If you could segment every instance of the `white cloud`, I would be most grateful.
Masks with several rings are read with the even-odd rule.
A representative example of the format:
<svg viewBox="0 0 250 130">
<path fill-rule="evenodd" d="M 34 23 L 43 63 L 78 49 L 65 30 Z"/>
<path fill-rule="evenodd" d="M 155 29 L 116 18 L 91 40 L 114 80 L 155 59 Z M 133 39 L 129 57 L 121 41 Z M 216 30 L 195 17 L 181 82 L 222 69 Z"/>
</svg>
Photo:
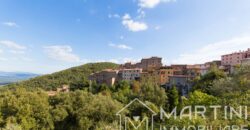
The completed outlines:
<svg viewBox="0 0 250 130">
<path fill-rule="evenodd" d="M 26 51 L 16 50 L 10 50 L 9 52 L 13 54 L 24 54 L 25 52 Z"/>
<path fill-rule="evenodd" d="M 127 57 L 123 58 L 119 58 L 109 59 L 105 59 L 91 60 L 87 60 L 90 62 L 94 62 L 92 63 L 99 62 L 110 62 L 118 64 L 122 64 L 128 62 L 136 63 L 140 61 L 140 59 L 126 58 Z"/>
<path fill-rule="evenodd" d="M 246 36 L 237 37 L 227 40 L 217 42 L 209 44 L 201 48 L 190 53 L 181 54 L 175 61 L 174 59 L 172 63 L 179 64 L 190 64 L 203 63 L 214 60 L 219 60 L 221 59 L 221 55 L 230 53 L 235 52 L 241 50 L 245 50 L 248 48 L 250 48 L 250 35 Z"/>
<path fill-rule="evenodd" d="M 128 50 L 132 50 L 133 48 L 127 45 L 123 44 L 117 44 L 109 43 L 111 44 L 107 44 L 111 47 L 112 47 L 120 49 Z"/>
<path fill-rule="evenodd" d="M 160 4 L 160 3 L 167 2 L 165 3 L 170 2 L 176 2 L 176 0 L 139 0 L 139 1 L 138 5 L 142 8 L 153 8 Z"/>
<path fill-rule="evenodd" d="M 120 61 L 116 59 L 111 59 L 107 61 L 110 62 L 118 64 L 120 63 Z"/>
<path fill-rule="evenodd" d="M 109 14 L 108 17 L 111 18 L 120 18 L 120 15 L 118 14 Z"/>
<path fill-rule="evenodd" d="M 140 19 L 145 17 L 146 15 L 145 11 L 141 8 L 140 7 L 137 11 L 138 15 L 137 18 Z"/>
<path fill-rule="evenodd" d="M 18 27 L 18 25 L 14 22 L 5 22 L 1 24 L 3 24 L 3 25 L 11 27 Z"/>
<path fill-rule="evenodd" d="M 45 51 L 47 54 L 49 58 L 60 61 L 71 62 L 80 62 L 80 58 L 76 55 L 71 52 L 73 51 L 71 47 L 67 45 L 56 45 L 54 46 L 48 46 L 44 47 Z"/>
<path fill-rule="evenodd" d="M 148 28 L 147 24 L 143 22 L 134 21 L 133 18 L 132 20 L 129 14 L 125 14 L 122 19 L 122 24 L 131 31 L 135 32 L 147 30 Z"/>
<path fill-rule="evenodd" d="M 140 62 L 140 59 L 128 58 L 122 58 L 120 63 L 125 63 L 129 62 L 136 63 Z"/>
<path fill-rule="evenodd" d="M 0 61 L 6 61 L 7 59 L 3 57 L 0 56 Z M 0 54 L 4 53 L 2 52 L 4 51 L 0 49 Z"/>
<path fill-rule="evenodd" d="M 7 61 L 7 59 L 2 57 L 0 57 L 0 61 Z"/>
<path fill-rule="evenodd" d="M 26 47 L 18 44 L 12 41 L 4 40 L 6 41 L 0 41 L 0 45 L 2 45 L 10 49 L 17 50 L 23 50 L 28 49 Z"/>
<path fill-rule="evenodd" d="M 126 13 L 123 17 L 123 19 L 131 19 L 131 16 L 130 15 Z"/>
<path fill-rule="evenodd" d="M 20 57 L 20 59 L 24 61 L 29 62 L 33 61 L 34 60 L 28 57 Z"/>
</svg>

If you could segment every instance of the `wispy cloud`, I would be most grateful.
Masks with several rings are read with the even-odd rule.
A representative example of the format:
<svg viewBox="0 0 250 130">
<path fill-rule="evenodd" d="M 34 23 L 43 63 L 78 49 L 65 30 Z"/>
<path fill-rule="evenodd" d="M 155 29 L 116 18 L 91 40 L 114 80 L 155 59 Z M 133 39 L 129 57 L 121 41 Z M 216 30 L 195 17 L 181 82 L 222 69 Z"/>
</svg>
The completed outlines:
<svg viewBox="0 0 250 130">
<path fill-rule="evenodd" d="M 0 60 L 1 61 L 6 61 L 7 59 L 2 57 L 0 54 Z M 3 50 L 0 49 L 0 53 L 1 55 L 3 52 Z"/>
<path fill-rule="evenodd" d="M 28 57 L 21 57 L 19 58 L 23 61 L 30 62 L 34 60 Z"/>
<path fill-rule="evenodd" d="M 137 59 L 125 57 L 126 58 L 120 58 L 106 59 L 92 60 L 88 60 L 88 62 L 94 62 L 92 63 L 99 62 L 110 62 L 118 64 L 122 64 L 128 62 L 136 63 L 140 61 L 140 59 Z"/>
<path fill-rule="evenodd" d="M 16 50 L 10 50 L 9 52 L 13 54 L 24 54 L 25 52 L 26 51 Z"/>
<path fill-rule="evenodd" d="M 123 44 L 117 44 L 109 43 L 108 45 L 111 47 L 125 50 L 132 50 L 133 48 L 127 45 Z"/>
<path fill-rule="evenodd" d="M 1 62 L 2 61 L 13 60 L 19 60 L 17 61 L 23 60 L 23 54 L 25 54 L 27 50 L 27 47 L 17 43 L 13 41 L 6 40 L 4 41 L 0 41 L 0 47 L 3 47 L 5 51 L 4 52 L 1 50 L 0 49 L 0 53 L 3 53 L 7 55 L 6 58 L 2 57 L 0 57 Z M 14 54 L 14 57 L 10 57 L 13 55 L 8 55 L 9 54 Z"/>
<path fill-rule="evenodd" d="M 165 1 L 165 3 L 172 2 L 176 2 L 176 0 L 139 0 L 138 6 L 140 6 L 142 8 L 153 8 L 160 4 L 160 3 L 164 3 Z"/>
<path fill-rule="evenodd" d="M 2 57 L 0 57 L 0 61 L 7 61 L 7 59 Z"/>
<path fill-rule="evenodd" d="M 0 41 L 0 45 L 6 46 L 7 47 L 11 49 L 20 50 L 24 50 L 28 48 L 24 46 L 16 43 L 12 41 L 6 40 L 2 41 Z"/>
<path fill-rule="evenodd" d="M 118 14 L 109 14 L 108 17 L 111 18 L 120 18 L 120 15 Z"/>
<path fill-rule="evenodd" d="M 140 7 L 137 11 L 138 15 L 137 18 L 140 19 L 144 18 L 146 15 L 145 11 L 141 8 Z"/>
<path fill-rule="evenodd" d="M 143 31 L 148 29 L 148 25 L 146 23 L 142 22 L 134 21 L 129 14 L 125 14 L 122 19 L 122 24 L 129 30 L 134 32 Z"/>
<path fill-rule="evenodd" d="M 137 21 L 132 18 L 131 17 L 127 12 L 122 18 L 122 24 L 129 30 L 133 32 L 144 31 L 148 29 L 148 27 L 147 23 L 139 21 L 137 20 L 140 19 L 140 20 L 146 17 L 146 12 L 143 10 L 146 8 L 153 8 L 162 3 L 176 2 L 176 0 L 138 0 L 138 6 L 139 6 L 137 10 L 137 14 L 138 14 L 136 17 Z M 120 15 L 113 15 L 109 14 L 109 18 L 116 17 L 116 18 L 120 18 Z M 158 26 L 153 29 L 158 30 L 160 29 L 160 26 Z"/>
<path fill-rule="evenodd" d="M 2 24 L 9 27 L 18 27 L 18 25 L 14 22 L 3 22 Z"/>
<path fill-rule="evenodd" d="M 45 52 L 48 56 L 49 58 L 60 61 L 69 62 L 80 62 L 80 58 L 75 54 L 71 53 L 73 52 L 73 48 L 72 50 L 71 46 L 65 45 L 56 45 L 54 46 L 45 46 L 44 48 Z"/>
<path fill-rule="evenodd" d="M 221 56 L 221 55 L 234 52 L 241 50 L 245 50 L 248 48 L 250 48 L 250 35 L 246 36 L 244 36 L 232 38 L 227 40 L 217 42 L 209 44 L 203 47 L 193 51 L 192 53 L 187 53 L 181 54 L 175 61 L 174 59 L 172 63 L 177 63 L 184 64 L 182 63 L 190 64 L 203 63 L 214 60 L 220 60 Z"/>
</svg>

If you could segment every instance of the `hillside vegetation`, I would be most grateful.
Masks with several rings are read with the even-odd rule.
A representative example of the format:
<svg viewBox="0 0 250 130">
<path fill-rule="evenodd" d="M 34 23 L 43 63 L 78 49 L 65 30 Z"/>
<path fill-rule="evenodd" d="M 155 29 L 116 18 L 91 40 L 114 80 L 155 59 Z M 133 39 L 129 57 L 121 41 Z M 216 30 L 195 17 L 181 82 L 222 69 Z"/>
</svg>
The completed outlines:
<svg viewBox="0 0 250 130">
<path fill-rule="evenodd" d="M 83 83 L 88 81 L 88 76 L 92 73 L 103 70 L 104 69 L 113 69 L 118 68 L 119 65 L 112 63 L 107 62 L 103 62 L 101 63 L 91 63 L 85 64 L 81 66 L 75 67 L 65 70 L 51 74 L 41 76 L 25 81 L 15 84 L 9 85 L 12 86 L 22 86 L 26 88 L 41 88 L 47 90 L 52 90 L 62 86 L 62 85 L 66 84 L 79 83 L 79 82 Z"/>
<path fill-rule="evenodd" d="M 170 126 L 176 126 L 180 129 L 193 125 L 197 128 L 200 126 L 213 126 L 212 129 L 222 125 L 222 130 L 226 126 L 236 125 L 240 126 L 243 125 L 248 127 L 244 129 L 250 129 L 250 119 L 240 118 L 236 117 L 224 119 L 225 116 L 223 111 L 225 106 L 237 108 L 240 106 L 250 106 L 250 66 L 242 66 L 235 70 L 234 74 L 224 75 L 222 71 L 217 68 L 213 68 L 206 74 L 197 78 L 192 92 L 186 97 L 182 97 L 175 86 L 167 90 L 159 86 L 150 80 L 144 82 L 132 81 L 134 82 L 121 81 L 112 86 L 108 86 L 104 84 L 99 85 L 94 82 L 90 85 L 84 82 L 89 74 L 107 68 L 114 68 L 119 67 L 115 64 L 109 63 L 97 63 L 95 64 L 88 64 L 49 75 L 39 77 L 17 84 L 5 89 L 0 90 L 0 130 L 8 130 L 12 129 L 17 130 L 117 130 L 119 125 L 119 117 L 115 114 L 121 109 L 136 98 L 142 101 L 157 114 L 154 119 L 155 130 L 159 130 L 159 125 Z M 203 106 L 207 106 L 222 105 L 221 109 L 218 108 L 218 117 L 215 121 L 213 111 L 208 111 L 205 114 L 206 118 L 199 116 L 190 120 L 188 117 L 182 119 L 179 113 L 176 118 L 171 118 L 163 120 L 160 117 L 160 111 L 162 107 L 167 113 L 171 113 L 173 108 L 177 107 L 177 114 L 185 107 L 191 105 L 193 109 L 196 105 Z M 124 112 L 124 116 L 133 119 L 134 115 L 138 116 L 142 118 L 150 117 L 152 113 L 139 104 L 134 104 Z M 64 83 L 68 83 L 73 88 L 72 91 L 59 93 L 53 96 L 49 96 L 42 88 L 51 89 Z M 145 125 L 137 130 L 146 130 Z M 128 130 L 132 130 L 132 127 L 128 127 Z M 39 89 L 30 89 L 30 87 L 35 88 Z M 190 113 L 194 116 L 195 112 Z"/>
</svg>

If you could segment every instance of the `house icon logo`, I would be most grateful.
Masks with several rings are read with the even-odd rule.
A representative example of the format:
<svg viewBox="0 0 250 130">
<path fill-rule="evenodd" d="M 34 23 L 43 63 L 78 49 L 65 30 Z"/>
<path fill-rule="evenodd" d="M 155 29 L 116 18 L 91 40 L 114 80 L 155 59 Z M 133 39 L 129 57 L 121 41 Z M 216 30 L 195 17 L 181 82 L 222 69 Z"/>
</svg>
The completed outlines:
<svg viewBox="0 0 250 130">
<path fill-rule="evenodd" d="M 148 106 L 143 102 L 141 101 L 137 98 L 136 98 L 128 104 L 115 114 L 118 116 L 119 116 L 119 130 L 130 130 L 131 128 L 137 130 L 140 128 L 142 128 L 145 130 L 153 130 L 154 128 L 154 116 L 158 114 L 155 112 Z M 142 115 L 144 116 L 135 114 L 139 111 L 143 109 L 145 113 L 146 110 L 147 116 L 144 115 L 146 114 Z M 131 112 L 136 105 L 137 110 L 136 110 L 137 112 Z"/>
</svg>

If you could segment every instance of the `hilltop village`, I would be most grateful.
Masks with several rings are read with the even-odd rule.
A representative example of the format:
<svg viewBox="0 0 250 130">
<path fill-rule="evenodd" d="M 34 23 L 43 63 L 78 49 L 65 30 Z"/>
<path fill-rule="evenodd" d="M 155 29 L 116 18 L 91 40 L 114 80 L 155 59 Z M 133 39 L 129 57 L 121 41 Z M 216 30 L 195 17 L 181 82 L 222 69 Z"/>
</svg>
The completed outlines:
<svg viewBox="0 0 250 130">
<path fill-rule="evenodd" d="M 228 74 L 232 73 L 236 67 L 242 64 L 250 64 L 250 48 L 245 51 L 241 51 L 223 55 L 221 56 L 221 60 L 212 61 L 201 64 L 190 65 L 184 64 L 175 64 L 168 66 L 164 66 L 162 62 L 162 58 L 160 57 L 143 58 L 139 63 L 132 63 L 130 62 L 120 65 L 119 69 L 106 69 L 96 73 L 94 73 L 89 76 L 89 80 L 97 83 L 98 84 L 106 84 L 111 86 L 120 81 L 124 80 L 130 82 L 135 80 L 142 82 L 146 80 L 150 80 L 155 83 L 165 88 L 169 88 L 173 86 L 176 86 L 181 94 L 181 95 L 186 96 L 191 89 L 193 84 L 193 81 L 196 77 L 204 75 L 213 67 L 215 67 L 223 71 Z"/>
</svg>

